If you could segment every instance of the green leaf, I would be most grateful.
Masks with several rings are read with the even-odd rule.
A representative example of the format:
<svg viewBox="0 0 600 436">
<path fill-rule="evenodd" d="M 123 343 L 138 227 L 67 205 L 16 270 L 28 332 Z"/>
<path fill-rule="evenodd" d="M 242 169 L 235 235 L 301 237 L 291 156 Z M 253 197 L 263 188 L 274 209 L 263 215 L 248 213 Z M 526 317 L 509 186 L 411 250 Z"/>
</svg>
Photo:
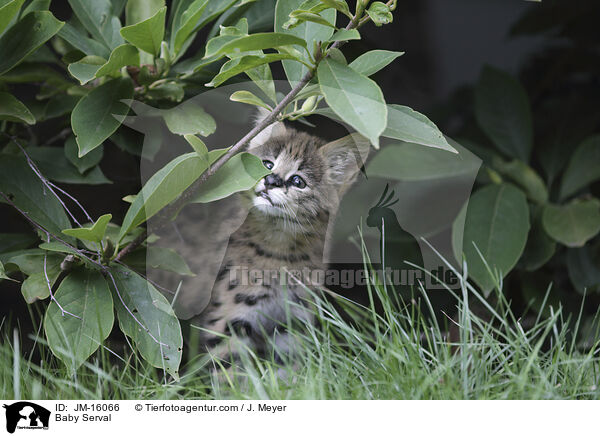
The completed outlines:
<svg viewBox="0 0 600 436">
<path fill-rule="evenodd" d="M 206 137 L 213 133 L 216 129 L 216 123 L 214 119 L 210 114 L 206 113 L 202 107 L 194 101 L 189 100 L 171 109 L 160 111 L 170 131 L 173 133 L 181 135 L 190 134 L 199 134 Z"/>
<path fill-rule="evenodd" d="M 274 28 L 276 32 L 282 32 L 299 37 L 303 40 L 313 44 L 319 41 L 327 41 L 333 34 L 334 28 L 311 22 L 304 22 L 297 26 L 291 29 L 284 29 L 283 24 L 289 20 L 289 14 L 298 9 L 304 2 L 304 0 L 277 0 L 275 11 L 275 24 Z M 306 66 L 297 62 L 289 60 L 283 60 L 283 64 L 286 75 L 292 85 L 300 81 L 309 69 Z M 329 9 L 320 14 L 332 24 L 335 25 L 336 19 L 336 10 Z M 303 59 L 307 63 L 311 62 L 308 53 L 302 53 Z"/>
<path fill-rule="evenodd" d="M 375 25 L 379 26 L 393 22 L 393 16 L 391 12 L 389 7 L 384 3 L 380 2 L 374 2 L 368 7 L 367 13 Z"/>
<path fill-rule="evenodd" d="M 366 76 L 369 76 L 379 71 L 404 54 L 404 52 L 400 52 L 384 50 L 372 50 L 361 55 L 348 65 L 357 72 Z"/>
<path fill-rule="evenodd" d="M 207 0 L 194 0 L 181 16 L 181 24 L 175 33 L 175 37 L 173 46 L 175 54 L 179 52 L 185 42 L 194 31 L 206 7 L 210 2 Z"/>
<path fill-rule="evenodd" d="M 18 281 L 7 276 L 5 270 L 4 266 L 1 261 L 0 264 L 0 281 L 3 280 L 8 280 L 17 282 Z M 1 13 L 1 9 L 0 11 Z"/>
<path fill-rule="evenodd" d="M 277 101 L 275 86 L 272 75 L 271 69 L 268 63 L 261 63 L 261 64 L 253 68 L 246 69 L 244 72 L 264 93 L 272 102 L 276 103 Z M 288 56 L 293 59 L 298 59 L 302 56 L 297 57 L 293 54 L 289 52 L 298 52 L 290 46 L 282 46 L 278 48 L 281 55 Z M 252 51 L 246 52 L 248 56 L 259 56 L 260 60 L 265 60 L 264 56 L 268 56 L 272 58 L 273 54 L 264 55 L 263 50 Z M 232 60 L 233 61 L 226 63 L 234 68 L 238 65 L 237 60 Z M 239 60 L 239 66 L 244 64 L 245 60 Z M 227 75 L 230 71 L 225 72 Z M 290 49 L 288 50 L 280 50 L 282 49 Z"/>
<path fill-rule="evenodd" d="M 100 77 L 118 72 L 122 67 L 131 65 L 135 66 L 139 66 L 140 62 L 139 51 L 133 46 L 126 43 L 115 48 L 112 52 L 108 60 L 96 73 L 95 77 Z"/>
<path fill-rule="evenodd" d="M 110 50 L 103 44 L 86 36 L 83 32 L 68 22 L 58 31 L 58 36 L 62 38 L 74 47 L 87 55 L 99 56 L 105 59 L 110 55 Z"/>
<path fill-rule="evenodd" d="M 290 13 L 290 16 L 299 11 L 309 11 L 313 13 L 319 13 L 329 8 L 331 6 L 328 6 L 319 0 L 305 0 L 298 8 Z"/>
<path fill-rule="evenodd" d="M 456 154 L 437 149 L 423 147 L 412 143 L 403 143 L 401 144 L 391 144 L 381 149 L 368 164 L 367 173 L 369 177 L 377 177 L 405 181 L 418 181 L 444 179 L 477 174 L 480 163 L 478 159 L 474 159 L 465 154 Z"/>
<path fill-rule="evenodd" d="M 511 76 L 500 70 L 487 66 L 483 70 L 475 90 L 475 114 L 477 121 L 484 132 L 499 150 L 508 156 L 520 159 L 525 162 L 529 162 L 533 140 L 532 117 L 528 97 L 522 85 Z"/>
<path fill-rule="evenodd" d="M 492 168 L 496 170 L 502 175 L 510 179 L 522 188 L 531 200 L 539 204 L 545 204 L 548 200 L 548 192 L 542 179 L 533 169 L 523 162 L 517 159 L 507 162 L 499 158 L 494 158 L 492 164 Z"/>
<path fill-rule="evenodd" d="M 92 90 L 80 100 L 73 110 L 71 117 L 71 124 L 76 137 L 79 149 L 79 156 L 83 156 L 97 147 L 121 126 L 122 118 L 117 119 L 114 115 L 125 116 L 128 112 L 129 106 L 121 102 L 122 99 L 131 99 L 133 95 L 133 86 L 130 79 L 122 78 L 109 81 Z"/>
<path fill-rule="evenodd" d="M 361 39 L 360 33 L 355 29 L 338 29 L 332 36 L 328 41 L 331 42 L 338 41 L 357 40 Z"/>
<path fill-rule="evenodd" d="M 199 138 L 194 135 L 186 134 L 184 137 L 198 155 L 199 157 L 203 158 L 206 162 L 208 167 L 208 160 L 209 152 L 204 142 Z"/>
<path fill-rule="evenodd" d="M 15 205 L 28 214 L 30 218 L 55 235 L 59 235 L 62 230 L 70 227 L 70 223 L 58 199 L 49 193 L 40 180 L 27 164 L 24 157 L 2 154 L 0 160 L 0 191 L 7 195 Z M 0 197 L 0 202 L 5 200 Z M 70 241 L 70 238 L 64 238 Z"/>
<path fill-rule="evenodd" d="M 0 233 L 0 253 L 12 251 L 26 248 L 30 246 L 38 240 L 35 234 L 31 233 Z"/>
<path fill-rule="evenodd" d="M 492 273 L 504 277 L 510 272 L 521 256 L 525 247 L 530 226 L 528 205 L 524 194 L 517 188 L 508 184 L 489 185 L 477 191 L 469 200 L 465 224 L 463 244 L 463 250 L 468 267 L 469 274 L 481 288 L 487 296 L 494 287 L 495 282 L 487 267 L 482 260 L 475 246 L 478 248 Z"/>
<path fill-rule="evenodd" d="M 59 59 L 51 49 L 49 45 L 42 44 L 34 51 L 27 57 L 26 61 L 31 62 L 38 62 L 54 64 L 59 64 Z"/>
<path fill-rule="evenodd" d="M 564 172 L 572 155 L 576 152 L 579 145 L 588 138 L 597 133 L 597 128 L 600 117 L 598 112 L 583 107 L 579 104 L 565 105 L 560 111 L 545 112 L 543 119 L 545 125 L 543 129 L 544 138 L 539 151 L 535 156 L 546 176 L 546 181 L 549 186 Z"/>
<path fill-rule="evenodd" d="M 159 10 L 151 17 L 138 23 L 122 28 L 120 32 L 124 39 L 145 52 L 158 56 L 160 52 L 160 46 L 164 36 L 165 28 L 166 6 Z"/>
<path fill-rule="evenodd" d="M 285 59 L 294 59 L 294 57 L 287 54 L 265 54 L 263 55 L 249 55 L 239 58 L 235 58 L 225 63 L 221 68 L 219 73 L 208 83 L 204 86 L 209 86 L 214 87 L 218 86 L 230 78 L 257 67 L 258 66 Z"/>
<path fill-rule="evenodd" d="M 520 262 L 523 268 L 529 271 L 535 271 L 547 263 L 554 254 L 556 250 L 556 243 L 545 231 L 542 224 L 542 214 L 543 208 L 538 206 L 534 210 L 532 222 L 532 226 L 522 258 Z"/>
<path fill-rule="evenodd" d="M 81 97 L 65 94 L 58 94 L 52 97 L 44 104 L 42 103 L 41 110 L 34 113 L 37 121 L 43 121 L 62 116 L 70 113 Z"/>
<path fill-rule="evenodd" d="M 205 57 L 209 57 L 215 55 L 223 55 L 236 54 L 244 52 L 278 47 L 288 45 L 298 45 L 306 48 L 306 41 L 293 35 L 289 35 L 284 33 L 258 33 L 245 36 L 237 37 L 219 47 L 217 51 L 213 52 L 209 52 L 209 46 L 207 46 Z M 212 50 L 215 47 L 210 47 Z"/>
<path fill-rule="evenodd" d="M 105 177 L 100 168 L 96 167 L 82 175 L 67 159 L 64 154 L 64 150 L 58 147 L 53 147 L 47 146 L 45 147 L 29 147 L 28 152 L 31 157 L 44 175 L 51 180 L 63 183 L 97 185 L 111 183 L 111 181 Z"/>
<path fill-rule="evenodd" d="M 96 0 L 92 1 L 86 0 L 68 0 L 73 11 L 77 17 L 94 39 L 101 42 L 108 48 L 112 50 L 119 45 L 123 44 L 123 40 L 119 32 L 121 25 L 118 17 L 113 15 L 111 0 Z"/>
<path fill-rule="evenodd" d="M 563 176 L 560 189 L 560 199 L 564 199 L 569 197 L 588 185 L 600 179 L 600 134 L 586 139 L 576 149 L 571 158 Z"/>
<path fill-rule="evenodd" d="M 151 284 L 134 272 L 124 267 L 116 265 L 111 268 L 117 288 L 112 287 L 116 301 L 117 315 L 121 330 L 132 339 L 136 348 L 145 360 L 153 366 L 163 369 L 177 379 L 178 371 L 182 356 L 183 339 L 179 322 L 175 315 L 173 310 L 163 295 L 154 288 Z"/>
<path fill-rule="evenodd" d="M 24 16 L 31 12 L 36 11 L 44 11 L 48 10 L 51 2 L 51 0 L 32 0 L 28 5 L 23 11 L 21 15 L 22 16 Z"/>
<path fill-rule="evenodd" d="M 31 304 L 39 300 L 43 300 L 49 297 L 50 293 L 49 292 L 48 281 L 52 287 L 60 274 L 60 268 L 47 268 L 46 273 L 42 272 L 32 274 L 28 276 L 21 286 L 21 292 L 27 304 Z"/>
<path fill-rule="evenodd" d="M 203 58 L 205 62 L 209 62 L 211 63 L 221 58 L 223 55 L 216 55 L 224 45 L 228 43 L 237 39 L 243 37 L 239 35 L 227 35 L 223 35 L 217 36 L 209 40 L 206 45 L 205 49 L 205 53 Z"/>
<path fill-rule="evenodd" d="M 204 183 L 200 187 L 194 196 L 192 202 L 197 203 L 206 203 L 218 200 L 229 196 L 234 193 L 250 189 L 255 186 L 258 181 L 272 172 L 265 168 L 261 159 L 249 153 L 239 153 L 226 162 L 221 168 Z"/>
<path fill-rule="evenodd" d="M 81 240 L 89 241 L 98 243 L 101 242 L 104 237 L 106 230 L 108 224 L 112 218 L 112 214 L 104 214 L 98 218 L 96 222 L 90 227 L 83 227 L 79 228 L 67 229 L 63 230 L 63 233 Z"/>
<path fill-rule="evenodd" d="M 122 227 L 112 223 L 109 223 L 107 227 L 105 237 L 113 242 L 118 241 L 120 242 L 122 246 L 132 241 L 142 234 L 144 230 L 140 228 L 135 229 L 129 233 L 126 237 L 123 238 L 119 241 L 119 237 L 118 235 Z M 152 237 L 150 237 L 146 240 L 149 242 L 151 241 Z"/>
<path fill-rule="evenodd" d="M 3 32 L 20 10 L 24 0 L 13 0 L 9 1 L 0 7 L 0 35 Z"/>
<path fill-rule="evenodd" d="M 239 36 L 248 35 L 248 22 L 247 18 L 243 17 L 233 26 L 219 26 L 220 30 L 219 35 L 237 35 Z"/>
<path fill-rule="evenodd" d="M 265 108 L 265 109 L 272 110 L 272 108 L 265 103 L 258 97 L 249 91 L 241 90 L 235 92 L 230 96 L 230 100 L 233 101 L 249 104 Z"/>
<path fill-rule="evenodd" d="M 562 244 L 571 247 L 581 247 L 590 239 L 600 232 L 600 200 L 594 198 L 581 200 L 576 199 L 567 204 L 562 206 L 550 204 L 545 206 L 542 219 L 544 228 L 551 237 Z"/>
<path fill-rule="evenodd" d="M 151 245 L 145 249 L 135 251 L 129 255 L 123 258 L 123 262 L 132 267 L 140 269 L 145 271 L 147 267 L 174 272 L 178 274 L 192 276 L 196 275 L 191 271 L 182 256 L 174 250 L 164 247 L 160 247 Z"/>
<path fill-rule="evenodd" d="M 348 64 L 347 60 L 345 56 L 342 51 L 336 48 L 330 48 L 327 52 L 328 59 L 332 60 L 341 64 L 346 65 Z"/>
<path fill-rule="evenodd" d="M 587 245 L 579 248 L 569 248 L 567 251 L 567 261 L 568 273 L 571 281 L 576 290 L 582 294 L 598 293 L 600 290 L 600 266 L 598 251 Z"/>
<path fill-rule="evenodd" d="M 193 21 L 196 23 L 192 31 L 182 44 L 180 49 L 176 51 L 176 57 L 177 59 L 181 57 L 193 41 L 195 36 L 199 30 L 203 28 L 207 24 L 229 10 L 238 0 L 210 0 L 197 20 Z M 173 33 L 172 31 L 171 46 L 174 46 L 174 40 Z"/>
<path fill-rule="evenodd" d="M 0 261 L 2 261 L 7 269 L 11 271 L 18 270 L 24 274 L 30 276 L 39 273 L 43 274 L 44 266 L 44 256 L 46 256 L 46 267 L 47 271 L 51 270 L 60 269 L 60 265 L 63 259 L 63 256 L 56 255 L 43 250 L 34 248 L 34 249 L 21 250 L 0 255 Z"/>
<path fill-rule="evenodd" d="M 80 269 L 72 272 L 62 281 L 54 296 L 63 309 L 78 317 L 67 314 L 63 315 L 57 304 L 51 302 L 44 317 L 44 328 L 50 348 L 55 356 L 62 360 L 71 375 L 95 352 L 112 331 L 114 320 L 113 300 L 108 286 L 104 278 L 99 272 L 85 269 Z"/>
<path fill-rule="evenodd" d="M 79 81 L 81 85 L 83 85 L 94 79 L 97 73 L 106 62 L 106 59 L 93 55 L 86 56 L 76 62 L 69 64 L 68 69 L 69 73 Z"/>
<path fill-rule="evenodd" d="M 128 231 L 139 225 L 154 215 L 161 209 L 173 201 L 201 175 L 207 168 L 206 161 L 193 152 L 175 158 L 152 176 L 137 195 L 127 212 L 119 236 L 120 241 Z"/>
<path fill-rule="evenodd" d="M 308 11 L 297 10 L 290 13 L 290 20 L 283 24 L 283 29 L 287 30 L 296 26 L 302 22 L 307 21 L 334 28 L 335 30 L 336 26 L 332 24 L 326 19 L 317 13 L 313 13 Z"/>
<path fill-rule="evenodd" d="M 77 49 L 73 49 L 68 51 L 62 56 L 61 61 L 66 64 L 70 64 L 78 61 L 85 57 L 85 53 Z M 61 47 L 63 44 L 59 42 L 56 42 L 55 45 L 59 45 L 60 43 Z"/>
<path fill-rule="evenodd" d="M 39 245 L 39 249 L 40 248 L 44 250 L 53 252 L 69 254 L 73 254 L 78 255 L 77 250 L 57 241 L 52 241 L 50 242 L 45 242 Z M 90 262 L 91 266 L 94 264 Z M 96 248 L 95 246 L 91 248 Z"/>
<path fill-rule="evenodd" d="M 96 166 L 102 159 L 104 150 L 102 144 L 81 158 L 78 157 L 78 147 L 74 136 L 69 136 L 65 143 L 64 150 L 65 156 L 69 162 L 76 167 L 80 174 L 84 174 L 88 170 Z"/>
<path fill-rule="evenodd" d="M 128 0 L 125 10 L 126 20 L 126 25 L 132 25 L 143 21 L 155 15 L 159 10 L 165 6 L 165 0 Z"/>
<path fill-rule="evenodd" d="M 454 219 L 451 229 L 451 242 L 453 254 L 456 261 L 459 265 L 463 266 L 463 252 L 464 248 L 463 244 L 464 238 L 464 232 L 467 208 L 468 206 L 468 201 L 463 204 L 463 205 Z"/>
<path fill-rule="evenodd" d="M 38 300 L 43 300 L 49 297 L 49 287 L 48 282 L 52 287 L 61 273 L 60 264 L 64 256 L 59 256 L 39 250 L 27 250 L 22 254 L 11 258 L 5 263 L 8 267 L 11 264 L 18 266 L 19 270 L 28 276 L 26 280 L 22 283 L 21 292 L 26 302 L 30 304 Z M 44 256 L 46 253 L 46 265 L 44 273 Z"/>
<path fill-rule="evenodd" d="M 206 67 L 214 63 L 220 59 L 220 57 L 216 57 L 204 58 L 204 54 L 200 54 L 188 59 L 179 62 L 173 65 L 172 71 L 178 74 L 189 74 L 195 72 L 200 72 Z"/>
<path fill-rule="evenodd" d="M 352 18 L 352 14 L 351 14 L 348 6 L 345 0 L 321 0 L 321 3 L 329 7 L 333 8 L 342 13 L 350 18 Z"/>
<path fill-rule="evenodd" d="M 31 53 L 57 33 L 64 23 L 56 19 L 50 12 L 44 11 L 36 11 L 25 16 L 3 34 L 0 38 L 0 51 L 3 55 L 0 59 L 0 75 L 8 71 L 21 62 Z"/>
<path fill-rule="evenodd" d="M 364 136 L 368 138 L 374 146 L 379 147 L 379 137 L 385 129 L 388 112 L 382 92 L 378 85 L 367 77 L 356 72 L 346 65 L 325 58 L 318 65 L 318 77 L 321 90 L 327 103 L 340 118 L 349 124 Z"/>
<path fill-rule="evenodd" d="M 168 81 L 160 84 L 149 89 L 147 93 L 148 98 L 155 100 L 168 100 L 174 102 L 180 102 L 183 100 L 185 91 L 183 85 L 174 81 Z"/>
<path fill-rule="evenodd" d="M 10 94 L 6 92 L 0 92 L 0 120 L 5 120 L 17 122 L 24 122 L 31 125 L 36 123 L 36 119 L 25 105 Z"/>
<path fill-rule="evenodd" d="M 62 79 L 66 81 L 63 77 L 63 75 L 58 73 L 53 69 L 48 66 L 38 63 L 25 62 L 18 65 L 9 72 L 5 73 L 1 78 L 2 82 L 11 83 L 43 82 L 49 79 L 58 80 Z"/>
<path fill-rule="evenodd" d="M 388 106 L 388 115 L 387 126 L 382 136 L 423 145 L 430 147 L 437 148 L 455 153 L 458 153 L 448 142 L 444 136 L 439 130 L 435 124 L 422 114 L 413 110 L 408 107 L 394 104 Z"/>
</svg>

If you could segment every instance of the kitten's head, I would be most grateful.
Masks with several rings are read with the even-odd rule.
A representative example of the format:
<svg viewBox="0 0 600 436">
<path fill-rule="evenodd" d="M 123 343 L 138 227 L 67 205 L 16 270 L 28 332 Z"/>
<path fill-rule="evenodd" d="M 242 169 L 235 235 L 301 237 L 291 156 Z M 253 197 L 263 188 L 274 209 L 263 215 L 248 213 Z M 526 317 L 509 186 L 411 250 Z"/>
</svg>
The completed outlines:
<svg viewBox="0 0 600 436">
<path fill-rule="evenodd" d="M 270 127 L 266 134 L 251 143 L 249 151 L 259 157 L 272 173 L 258 182 L 254 189 L 248 192 L 252 204 L 259 212 L 275 217 L 291 218 L 298 222 L 311 222 L 318 216 L 326 217 L 335 214 L 339 205 L 340 198 L 355 179 L 369 151 L 369 143 L 358 134 L 350 135 L 336 141 L 328 143 L 317 137 L 285 126 L 280 122 Z"/>
</svg>

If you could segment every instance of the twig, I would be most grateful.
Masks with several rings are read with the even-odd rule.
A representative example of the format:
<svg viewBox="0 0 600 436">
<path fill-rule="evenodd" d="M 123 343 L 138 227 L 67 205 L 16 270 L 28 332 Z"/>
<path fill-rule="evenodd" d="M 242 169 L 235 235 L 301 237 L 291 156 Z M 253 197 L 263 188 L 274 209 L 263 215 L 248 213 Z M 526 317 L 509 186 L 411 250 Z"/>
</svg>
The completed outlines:
<svg viewBox="0 0 600 436">
<path fill-rule="evenodd" d="M 43 269 L 45 278 L 49 292 L 50 297 L 52 302 L 53 300 L 61 311 L 61 314 L 64 318 L 65 314 L 67 314 L 72 316 L 78 319 L 82 318 L 70 312 L 65 310 L 55 297 L 52 290 L 52 286 L 50 282 L 49 277 L 47 273 L 47 251 L 44 251 L 44 256 Z M 47 242 L 50 242 L 49 234 L 47 234 Z"/>
<path fill-rule="evenodd" d="M 140 245 L 144 242 L 147 236 L 147 232 L 144 228 L 144 231 L 122 249 L 118 253 L 114 259 L 115 262 L 119 262 L 124 257 L 130 253 L 134 250 Z"/>
<path fill-rule="evenodd" d="M 86 255 L 83 251 L 72 245 L 63 239 L 55 235 L 47 230 L 42 226 L 29 217 L 27 213 L 21 209 L 13 202 L 9 196 L 2 191 L 0 191 L 0 194 L 9 205 L 15 209 L 22 215 L 26 218 L 29 223 L 36 229 L 44 233 L 46 236 L 56 240 L 77 253 L 77 254 L 104 270 L 108 267 L 90 257 Z"/>
<path fill-rule="evenodd" d="M 142 324 L 133 313 L 124 301 L 114 279 L 109 267 L 84 254 L 89 250 L 81 250 L 55 235 L 29 217 L 27 213 L 16 205 L 9 196 L 0 190 L 0 196 L 2 196 L 6 202 L 16 210 L 36 229 L 45 234 L 46 238 L 46 242 L 50 243 L 50 237 L 61 243 L 100 268 L 102 273 L 110 277 L 116 292 L 121 302 L 127 311 L 133 318 L 158 345 L 170 348 L 170 346 L 157 340 L 147 327 Z M 77 200 L 65 191 L 50 182 L 41 172 L 28 154 L 15 138 L 9 136 L 12 141 L 15 142 L 24 154 L 30 167 L 42 182 L 58 200 L 75 222 L 81 226 L 52 187 L 54 187 L 74 201 L 82 210 L 88 219 L 93 222 L 87 212 Z M 47 254 L 45 251 L 44 258 L 43 269 L 51 300 L 57 304 L 63 316 L 67 314 L 79 319 L 80 317 L 64 309 L 56 299 L 52 290 L 52 286 L 47 271 Z"/>
<path fill-rule="evenodd" d="M 112 274 L 109 269 L 106 269 L 106 273 L 110 278 L 112 282 L 119 299 L 129 314 L 146 333 L 158 344 L 162 346 L 167 346 L 165 347 L 170 348 L 170 346 L 161 342 L 157 340 L 147 327 L 137 319 L 137 318 L 129 308 L 124 301 L 118 288 L 115 280 Z"/>
<path fill-rule="evenodd" d="M 57 199 L 63 208 L 78 226 L 81 227 L 81 224 L 56 192 L 52 189 L 56 189 L 65 195 L 75 203 L 82 211 L 90 223 L 94 222 L 93 220 L 81 203 L 67 192 L 53 183 L 44 176 L 21 144 L 17 140 L 14 136 L 7 135 L 20 149 L 25 156 L 29 166 L 34 172 L 45 186 Z M 100 247 L 97 247 L 97 253 L 100 257 Z"/>
<path fill-rule="evenodd" d="M 38 224 L 29 217 L 26 212 L 20 209 L 4 192 L 0 191 L 0 195 L 4 198 L 6 202 L 14 208 L 26 218 L 34 227 L 43 232 L 46 236 L 47 243 L 49 242 L 51 236 L 57 238 L 39 224 Z M 45 251 L 44 256 L 44 261 L 43 266 L 44 274 L 49 291 L 50 299 L 55 302 L 61 311 L 62 315 L 68 314 L 76 318 L 81 319 L 81 318 L 65 310 L 55 298 L 52 290 L 52 286 L 49 279 L 47 272 L 47 254 Z M 66 245 L 76 250 L 77 252 L 77 249 L 73 247 L 65 241 L 61 241 Z M 85 258 L 86 256 L 82 254 Z"/>
<path fill-rule="evenodd" d="M 26 151 L 22 145 L 18 142 L 16 137 L 4 133 L 8 138 L 17 145 L 25 156 L 30 167 L 42 182 L 57 198 L 61 203 L 61 204 L 66 211 L 74 220 L 79 225 L 80 225 L 73 215 L 60 198 L 53 190 L 52 187 L 66 196 L 76 204 L 85 215 L 89 222 L 93 223 L 93 220 L 87 211 L 79 201 L 67 192 L 46 178 L 41 172 L 33 160 Z"/>
<path fill-rule="evenodd" d="M 75 203 L 85 215 L 89 222 L 91 223 L 95 222 L 93 220 L 86 210 L 77 199 L 64 190 L 53 183 L 49 181 L 47 182 L 54 188 L 61 192 Z"/>
<path fill-rule="evenodd" d="M 31 169 L 36 174 L 43 184 L 58 200 L 64 209 L 74 221 L 78 225 L 81 227 L 81 225 L 72 212 L 71 212 L 63 201 L 53 189 L 49 181 L 41 172 L 35 163 L 31 158 L 22 145 L 17 141 L 16 137 L 5 134 L 10 140 L 16 144 L 25 156 L 28 164 Z"/>
<path fill-rule="evenodd" d="M 176 295 L 176 292 L 166 288 L 148 278 L 148 277 L 138 271 L 133 271 L 139 275 L 151 284 L 157 288 L 158 288 L 163 291 L 172 295 Z M 125 267 L 129 268 L 129 266 L 121 261 L 114 259 L 113 261 Z"/>
</svg>

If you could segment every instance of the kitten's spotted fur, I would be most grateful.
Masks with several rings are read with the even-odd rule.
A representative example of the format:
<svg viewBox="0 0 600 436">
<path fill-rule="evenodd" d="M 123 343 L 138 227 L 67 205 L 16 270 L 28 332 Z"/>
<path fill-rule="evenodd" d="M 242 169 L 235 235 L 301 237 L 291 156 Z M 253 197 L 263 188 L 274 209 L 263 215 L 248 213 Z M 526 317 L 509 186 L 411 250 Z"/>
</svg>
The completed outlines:
<svg viewBox="0 0 600 436">
<path fill-rule="evenodd" d="M 307 308 L 310 298 L 303 285 L 292 279 L 281 281 L 282 271 L 323 270 L 327 259 L 326 249 L 329 223 L 333 222 L 342 195 L 355 179 L 368 152 L 369 144 L 360 135 L 352 135 L 327 144 L 321 139 L 276 122 L 253 140 L 248 151 L 259 157 L 272 172 L 252 189 L 239 196 L 239 210 L 249 210 L 246 218 L 236 231 L 231 234 L 208 304 L 202 313 L 192 322 L 213 333 L 203 333 L 203 347 L 227 364 L 236 353 L 242 342 L 260 353 L 269 352 L 274 342 L 276 356 L 293 351 L 293 345 L 283 326 L 288 324 L 288 316 L 301 324 L 313 322 L 311 312 Z M 252 276 L 244 271 L 258 271 L 257 276 Z M 320 283 L 305 283 L 313 289 Z M 198 289 L 198 293 L 206 294 L 206 289 Z M 181 253 L 187 258 L 194 253 Z"/>
</svg>

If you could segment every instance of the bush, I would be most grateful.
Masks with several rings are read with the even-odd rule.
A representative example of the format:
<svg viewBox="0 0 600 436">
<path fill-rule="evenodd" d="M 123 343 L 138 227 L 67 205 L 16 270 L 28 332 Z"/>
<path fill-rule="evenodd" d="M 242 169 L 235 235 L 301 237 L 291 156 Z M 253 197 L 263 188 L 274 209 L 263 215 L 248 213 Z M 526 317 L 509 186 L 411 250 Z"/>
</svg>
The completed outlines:
<svg viewBox="0 0 600 436">
<path fill-rule="evenodd" d="M 28 303 L 49 298 L 43 326 L 50 349 L 73 372 L 93 354 L 113 330 L 116 311 L 119 326 L 147 362 L 177 377 L 183 344 L 180 324 L 165 296 L 135 270 L 134 259 L 152 248 L 144 223 L 153 217 L 164 225 L 202 188 L 208 198 L 222 198 L 241 189 L 235 178 L 241 172 L 248 176 L 246 190 L 269 172 L 259 159 L 243 150 L 251 138 L 275 120 L 295 119 L 320 111 L 351 126 L 378 148 L 380 135 L 453 150 L 430 120 L 404 106 L 389 107 L 396 115 L 388 120 L 388 106 L 378 85 L 368 78 L 402 54 L 374 49 L 348 64 L 339 49 L 346 43 L 360 38 L 359 27 L 371 22 L 378 26 L 391 22 L 395 3 L 358 1 L 353 12 L 345 1 L 299 1 L 179 0 L 166 7 L 164 1 L 70 0 L 71 18 L 63 23 L 48 10 L 48 2 L 32 2 L 23 7 L 23 0 L 11 0 L 0 9 L 0 51 L 11 54 L 0 62 L 2 145 L 0 164 L 0 196 L 32 226 L 36 234 L 1 234 L 0 274 L 2 278 L 23 277 L 21 292 Z M 109 182 L 98 165 L 106 148 L 117 146 L 134 155 L 141 153 L 141 142 L 124 123 L 128 113 L 137 106 L 151 110 L 173 134 L 183 136 L 190 146 L 189 152 L 175 158 L 153 175 L 138 194 L 130 198 L 131 204 L 121 224 L 113 222 L 113 212 L 93 218 L 62 186 L 66 184 L 103 184 Z M 190 98 L 231 79 L 240 80 L 241 73 L 247 75 L 261 92 L 239 91 L 229 97 L 234 101 L 266 108 L 271 112 L 248 135 L 226 149 L 209 151 L 201 138 L 216 131 L 215 120 Z M 292 89 L 285 95 L 276 94 L 269 65 L 281 61 Z M 45 143 L 37 144 L 36 125 L 46 119 L 66 128 Z M 185 260 L 173 253 L 165 253 L 171 260 L 157 266 L 186 273 Z M 25 85 L 35 88 L 35 100 L 21 101 L 10 90 Z M 274 16 L 274 32 L 259 32 L 263 16 Z M 187 52 L 195 45 L 201 46 L 195 54 Z M 222 183 L 204 184 L 213 177 Z"/>
<path fill-rule="evenodd" d="M 348 63 L 340 48 L 360 38 L 362 25 L 382 26 L 392 21 L 396 4 L 358 0 L 352 8 L 343 0 L 175 0 L 167 6 L 164 0 L 69 0 L 70 18 L 63 23 L 48 10 L 49 2 L 9 0 L 0 7 L 0 52 L 9 54 L 0 61 L 0 200 L 12 207 L 35 232 L 0 233 L 0 280 L 22 280 L 21 291 L 27 304 L 45 300 L 44 329 L 49 347 L 72 374 L 103 344 L 115 326 L 115 315 L 120 328 L 146 362 L 177 377 L 183 354 L 183 331 L 167 297 L 143 275 L 146 256 L 155 256 L 153 266 L 181 274 L 190 272 L 185 260 L 175 252 L 156 248 L 151 231 L 164 225 L 200 192 L 210 202 L 249 188 L 269 172 L 259 159 L 244 150 L 249 141 L 272 122 L 319 116 L 332 119 L 365 137 L 377 151 L 365 171 L 390 183 L 436 180 L 449 186 L 458 180 L 469 189 L 477 173 L 475 193 L 442 213 L 445 203 L 430 212 L 451 224 L 451 262 L 461 265 L 486 297 L 504 300 L 500 293 L 513 293 L 528 307 L 548 311 L 547 299 L 578 309 L 582 293 L 597 303 L 600 289 L 600 203 L 598 193 L 600 141 L 597 110 L 589 104 L 598 93 L 593 45 L 598 33 L 585 33 L 596 6 L 589 2 L 565 13 L 559 2 L 543 2 L 514 26 L 514 35 L 551 31 L 558 38 L 521 73 L 523 83 L 497 68 L 485 67 L 475 87 L 460 92 L 440 113 L 452 113 L 453 123 L 441 115 L 432 117 L 459 141 L 447 139 L 427 117 L 405 106 L 389 104 L 372 76 L 403 54 L 384 50 L 367 51 Z M 92 217 L 69 191 L 77 189 L 66 185 L 114 185 L 130 194 L 129 185 L 98 166 L 115 147 L 130 155 L 136 164 L 158 152 L 160 144 L 150 153 L 141 135 L 130 128 L 131 112 L 151 114 L 163 128 L 189 145 L 189 150 L 155 169 L 140 191 L 123 199 L 130 203 L 124 216 L 117 207 Z M 266 109 L 270 114 L 230 147 L 210 150 L 204 142 L 219 126 L 198 98 L 210 89 L 233 82 L 242 87 L 228 97 L 233 101 Z M 370 210 L 366 225 L 377 228 L 381 215 L 395 200 L 385 192 Z M 387 230 L 386 250 L 381 253 L 391 264 L 409 259 Z M 281 67 L 289 85 L 285 93 L 277 92 L 271 67 Z M 558 285 L 547 295 L 545 289 L 551 280 Z M 573 57 L 590 62 L 568 64 Z M 362 193 L 361 203 L 374 200 Z M 566 152 L 577 145 L 572 157 Z"/>
</svg>

